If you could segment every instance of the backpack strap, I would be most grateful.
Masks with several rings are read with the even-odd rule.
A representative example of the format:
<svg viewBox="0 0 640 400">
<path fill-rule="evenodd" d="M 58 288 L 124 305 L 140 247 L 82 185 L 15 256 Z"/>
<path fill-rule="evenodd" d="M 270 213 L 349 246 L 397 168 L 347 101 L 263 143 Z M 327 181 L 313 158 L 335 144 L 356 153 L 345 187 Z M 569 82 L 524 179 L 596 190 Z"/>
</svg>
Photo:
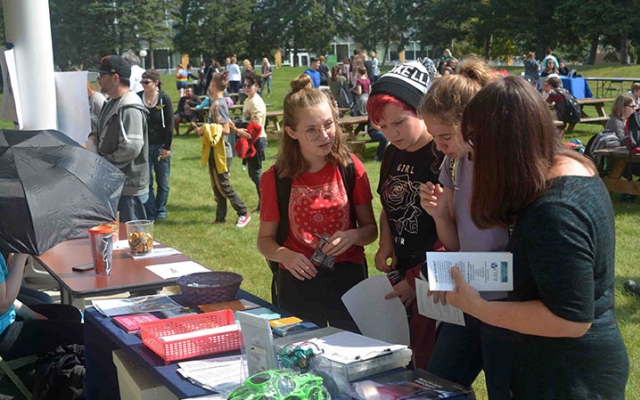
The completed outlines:
<svg viewBox="0 0 640 400">
<path fill-rule="evenodd" d="M 276 242 L 281 246 L 283 246 L 289 234 L 289 221 L 288 217 L 289 203 L 292 185 L 292 179 L 288 177 L 280 178 L 277 163 L 274 169 L 274 174 L 280 219 L 276 236 Z M 353 227 L 357 227 L 357 219 L 353 197 L 356 176 L 355 171 L 355 167 L 352 157 L 350 153 L 348 163 L 346 166 L 339 164 L 338 167 L 348 199 L 350 210 L 350 217 Z M 271 291 L 272 295 L 272 304 L 278 305 L 277 283 L 276 282 L 279 269 L 279 263 L 271 260 L 267 260 L 269 266 L 273 274 L 272 279 Z M 366 264 L 365 259 L 365 271 L 367 271 Z"/>
</svg>

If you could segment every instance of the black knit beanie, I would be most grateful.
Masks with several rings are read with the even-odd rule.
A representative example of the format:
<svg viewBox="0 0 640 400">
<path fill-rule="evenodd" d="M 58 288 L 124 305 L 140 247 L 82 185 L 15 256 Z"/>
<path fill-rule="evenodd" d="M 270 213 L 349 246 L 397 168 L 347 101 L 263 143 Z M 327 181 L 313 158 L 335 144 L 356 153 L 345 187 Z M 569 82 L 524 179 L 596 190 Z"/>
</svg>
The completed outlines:
<svg viewBox="0 0 640 400">
<path fill-rule="evenodd" d="M 419 62 L 408 62 L 408 63 L 397 65 L 390 71 L 381 76 L 372 87 L 371 96 L 378 94 L 387 94 L 392 96 L 403 102 L 415 110 L 417 110 L 422 99 L 430 85 L 428 70 Z"/>
</svg>

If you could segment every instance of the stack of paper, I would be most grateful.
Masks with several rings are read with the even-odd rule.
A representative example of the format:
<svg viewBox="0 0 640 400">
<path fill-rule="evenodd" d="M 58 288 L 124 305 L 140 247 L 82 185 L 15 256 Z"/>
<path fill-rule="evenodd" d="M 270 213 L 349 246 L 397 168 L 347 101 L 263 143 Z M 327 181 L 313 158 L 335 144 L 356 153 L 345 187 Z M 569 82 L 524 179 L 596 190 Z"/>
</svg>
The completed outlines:
<svg viewBox="0 0 640 400">
<path fill-rule="evenodd" d="M 214 391 L 225 395 L 229 394 L 238 387 L 242 385 L 247 378 L 247 372 L 246 360 L 240 355 L 235 356 L 223 357 L 218 357 L 210 359 L 182 362 L 178 363 L 179 368 L 177 370 L 179 374 L 190 381 L 194 384 L 206 389 Z"/>
<path fill-rule="evenodd" d="M 184 307 L 177 303 L 167 296 L 163 295 L 153 295 L 122 299 L 92 300 L 93 305 L 99 312 L 108 317 L 145 312 L 153 312 L 172 309 L 179 309 Z"/>
</svg>

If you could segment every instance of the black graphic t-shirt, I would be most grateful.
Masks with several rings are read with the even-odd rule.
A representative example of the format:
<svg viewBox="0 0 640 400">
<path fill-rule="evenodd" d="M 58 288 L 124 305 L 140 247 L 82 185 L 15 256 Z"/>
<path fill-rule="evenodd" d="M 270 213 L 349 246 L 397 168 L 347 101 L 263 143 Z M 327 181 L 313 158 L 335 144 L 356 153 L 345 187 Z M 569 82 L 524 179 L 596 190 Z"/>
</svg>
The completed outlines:
<svg viewBox="0 0 640 400">
<path fill-rule="evenodd" d="M 386 215 L 393 241 L 396 256 L 398 260 L 398 268 L 402 271 L 412 267 L 425 260 L 425 252 L 432 250 L 437 238 L 437 233 L 434 220 L 420 205 L 419 189 L 421 183 L 431 182 L 438 183 L 439 169 L 443 156 L 436 148 L 433 140 L 420 149 L 414 152 L 410 152 L 394 149 L 387 149 L 381 167 L 381 179 L 378 186 L 377 191 L 381 198 L 382 205 Z"/>
</svg>

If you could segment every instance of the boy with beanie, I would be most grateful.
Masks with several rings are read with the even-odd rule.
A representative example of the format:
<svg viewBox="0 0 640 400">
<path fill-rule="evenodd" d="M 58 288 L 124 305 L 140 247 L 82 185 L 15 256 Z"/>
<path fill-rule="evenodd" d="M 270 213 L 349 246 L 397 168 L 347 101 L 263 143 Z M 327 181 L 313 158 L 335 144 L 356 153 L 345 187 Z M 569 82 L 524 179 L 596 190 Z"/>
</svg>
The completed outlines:
<svg viewBox="0 0 640 400">
<path fill-rule="evenodd" d="M 380 235 L 379 248 L 375 257 L 376 268 L 384 272 L 395 270 L 400 272 L 402 279 L 394 287 L 394 291 L 386 295 L 386 298 L 399 297 L 410 312 L 411 343 L 414 367 L 426 368 L 435 343 L 435 321 L 419 315 L 415 298 L 415 279 L 419 279 L 421 265 L 426 260 L 425 252 L 436 249 L 437 233 L 434 219 L 420 207 L 420 183 L 438 182 L 439 169 L 443 156 L 437 149 L 425 124 L 416 111 L 429 86 L 431 77 L 426 67 L 417 61 L 399 65 L 380 77 L 373 86 L 367 105 L 367 110 L 371 121 L 378 126 L 390 143 L 385 153 L 381 164 L 380 179 L 377 190 L 383 206 L 380 217 Z"/>
</svg>

